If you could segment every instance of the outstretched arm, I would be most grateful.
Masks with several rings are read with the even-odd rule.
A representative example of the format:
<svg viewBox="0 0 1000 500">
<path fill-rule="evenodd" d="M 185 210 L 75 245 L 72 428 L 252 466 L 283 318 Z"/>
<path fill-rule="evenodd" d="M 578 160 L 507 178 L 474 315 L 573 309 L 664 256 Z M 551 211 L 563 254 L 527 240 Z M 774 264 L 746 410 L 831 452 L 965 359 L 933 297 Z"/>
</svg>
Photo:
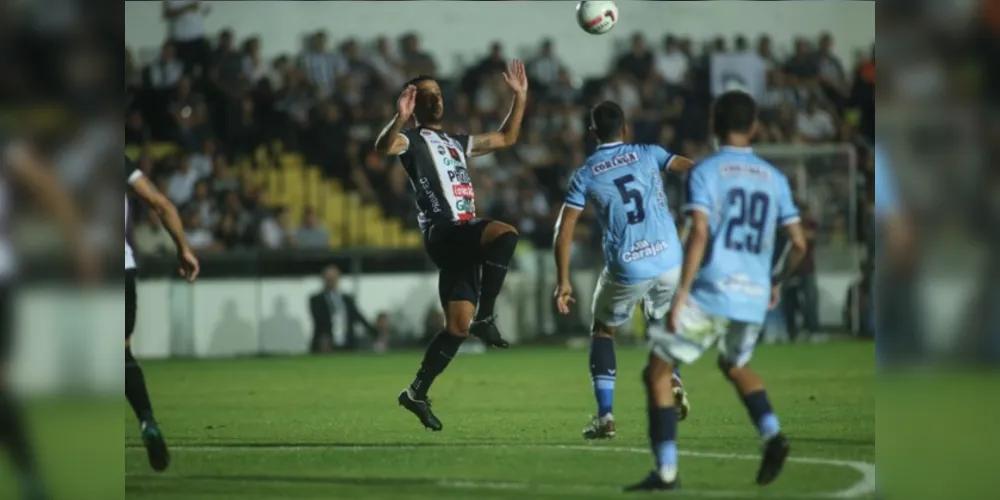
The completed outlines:
<svg viewBox="0 0 1000 500">
<path fill-rule="evenodd" d="M 554 245 L 554 249 L 557 271 L 557 279 L 558 287 L 556 292 L 557 310 L 564 315 L 569 314 L 569 306 L 574 300 L 572 296 L 572 288 L 570 280 L 570 261 L 572 244 L 576 226 L 582 210 L 564 203 L 556 227 L 556 235 Z"/>
<path fill-rule="evenodd" d="M 476 135 L 470 139 L 470 157 L 486 155 L 494 151 L 511 147 L 517 142 L 524 116 L 527 100 L 528 83 L 523 62 L 514 59 L 508 66 L 508 72 L 504 73 L 504 78 L 513 91 L 514 95 L 510 111 L 499 131 Z"/>
<path fill-rule="evenodd" d="M 412 115 L 415 107 L 416 87 L 411 85 L 404 90 L 397 102 L 397 113 L 392 120 L 382 131 L 376 141 L 374 149 L 377 153 L 386 156 L 396 156 L 406 152 L 409 147 L 409 140 L 401 134 L 405 125 Z"/>
</svg>

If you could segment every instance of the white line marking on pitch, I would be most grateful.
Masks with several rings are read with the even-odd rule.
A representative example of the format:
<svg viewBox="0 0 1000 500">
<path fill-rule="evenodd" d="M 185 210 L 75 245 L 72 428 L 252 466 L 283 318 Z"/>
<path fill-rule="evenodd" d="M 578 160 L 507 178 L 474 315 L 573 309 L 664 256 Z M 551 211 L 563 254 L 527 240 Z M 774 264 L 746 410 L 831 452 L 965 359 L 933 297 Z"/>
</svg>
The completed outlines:
<svg viewBox="0 0 1000 500">
<path fill-rule="evenodd" d="M 851 499 L 875 494 L 877 488 L 876 466 L 867 462 L 792 456 L 787 460 L 792 463 L 848 468 L 857 472 L 862 476 L 856 483 L 847 488 L 835 492 L 795 495 L 767 495 L 771 498 L 806 498 Z M 317 446 L 197 446 L 173 446 L 172 450 L 210 452 L 249 451 L 274 451 L 291 452 L 317 450 L 324 451 L 354 451 L 400 450 L 413 451 L 435 448 L 426 446 L 382 446 L 375 444 L 369 446 L 331 447 Z M 543 488 L 564 491 L 570 490 L 592 492 L 621 490 L 584 485 L 547 485 L 524 483 L 475 482 L 471 481 L 440 481 L 438 486 L 452 488 L 478 488 L 502 490 L 515 490 Z M 648 454 L 649 450 L 642 448 L 605 447 L 574 445 L 464 445 L 457 448 L 472 449 L 521 449 L 530 448 L 556 450 L 638 454 Z M 690 451 L 681 451 L 680 456 L 725 460 L 759 460 L 760 456 Z M 745 498 L 749 492 L 726 491 L 688 490 L 681 492 L 685 495 L 718 498 Z"/>
</svg>

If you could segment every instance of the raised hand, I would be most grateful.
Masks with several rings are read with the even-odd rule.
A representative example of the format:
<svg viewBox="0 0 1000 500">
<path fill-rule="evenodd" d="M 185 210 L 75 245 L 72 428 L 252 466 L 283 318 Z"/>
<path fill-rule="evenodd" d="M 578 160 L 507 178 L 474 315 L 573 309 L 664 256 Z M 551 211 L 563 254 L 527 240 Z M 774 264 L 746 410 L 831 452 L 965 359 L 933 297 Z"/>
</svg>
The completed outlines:
<svg viewBox="0 0 1000 500">
<path fill-rule="evenodd" d="M 528 80 L 523 62 L 517 59 L 515 59 L 508 63 L 507 70 L 503 75 L 506 82 L 516 94 L 525 94 L 528 89 Z"/>
<path fill-rule="evenodd" d="M 401 94 L 397 102 L 397 113 L 401 119 L 408 120 L 412 115 L 414 111 L 417 90 L 415 86 L 410 85 Z"/>
</svg>

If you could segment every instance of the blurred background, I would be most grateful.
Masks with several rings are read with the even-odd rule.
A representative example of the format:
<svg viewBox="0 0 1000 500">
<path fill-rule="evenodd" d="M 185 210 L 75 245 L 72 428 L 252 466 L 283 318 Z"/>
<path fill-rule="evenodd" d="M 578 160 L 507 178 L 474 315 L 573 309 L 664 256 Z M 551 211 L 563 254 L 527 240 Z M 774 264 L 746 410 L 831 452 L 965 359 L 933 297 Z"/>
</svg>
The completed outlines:
<svg viewBox="0 0 1000 500">
<path fill-rule="evenodd" d="M 498 128 L 510 105 L 500 72 L 511 57 L 525 60 L 531 82 L 530 104 L 520 143 L 514 149 L 474 160 L 471 166 L 480 216 L 511 222 L 523 235 L 515 267 L 500 303 L 502 328 L 520 342 L 557 342 L 586 338 L 590 319 L 585 311 L 565 319 L 554 314 L 550 298 L 554 277 L 551 252 L 554 225 L 570 174 L 594 147 L 586 132 L 586 109 L 604 99 L 619 101 L 628 114 L 636 142 L 661 144 L 679 154 L 698 159 L 714 150 L 707 133 L 707 111 L 714 94 L 736 87 L 755 94 L 762 106 L 761 152 L 790 175 L 816 247 L 792 288 L 767 337 L 775 341 L 822 341 L 830 334 L 870 336 L 866 260 L 871 225 L 874 124 L 874 5 L 868 2 L 798 3 L 621 3 L 621 24 L 608 36 L 588 36 L 577 27 L 571 2 L 397 3 L 256 2 L 252 4 L 126 2 L 126 151 L 183 212 L 189 237 L 203 259 L 203 279 L 192 287 L 172 281 L 172 247 L 154 213 L 137 212 L 134 243 L 141 257 L 140 316 L 135 352 L 146 357 L 264 355 L 416 347 L 441 324 L 435 273 L 422 251 L 409 182 L 396 163 L 371 153 L 375 137 L 394 112 L 394 102 L 407 78 L 427 73 L 441 80 L 446 100 L 446 129 L 475 134 Z M 574 255 L 574 278 L 585 305 L 602 264 L 597 224 L 591 217 L 580 229 Z M 350 315 L 310 309 L 310 298 L 325 289 L 354 296 Z M 673 209 L 683 204 L 682 178 L 671 178 L 667 187 Z M 642 341 L 643 325 L 636 324 L 635 338 Z"/>
</svg>

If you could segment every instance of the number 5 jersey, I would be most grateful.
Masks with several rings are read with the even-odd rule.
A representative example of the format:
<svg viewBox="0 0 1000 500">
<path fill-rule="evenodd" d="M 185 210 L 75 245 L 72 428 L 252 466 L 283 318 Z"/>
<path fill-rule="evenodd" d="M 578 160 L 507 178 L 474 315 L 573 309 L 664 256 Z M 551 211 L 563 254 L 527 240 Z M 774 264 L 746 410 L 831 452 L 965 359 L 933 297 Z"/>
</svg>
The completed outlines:
<svg viewBox="0 0 1000 500">
<path fill-rule="evenodd" d="M 588 202 L 593 204 L 604 233 L 604 250 L 607 270 L 617 283 L 636 284 L 652 279 L 679 266 L 682 261 L 682 250 L 674 220 L 669 210 L 661 174 L 669 168 L 674 156 L 660 146 L 611 143 L 600 146 L 571 177 L 565 205 L 582 211 Z"/>
<path fill-rule="evenodd" d="M 704 160 L 689 173 L 686 212 L 698 211 L 708 216 L 710 236 L 703 263 L 692 289 L 691 298 L 700 308 L 713 315 L 760 325 L 765 319 L 771 292 L 773 263 L 777 231 L 782 227 L 799 223 L 799 216 L 787 178 L 776 167 L 756 156 L 750 148 L 724 147 L 716 154 Z"/>
</svg>

